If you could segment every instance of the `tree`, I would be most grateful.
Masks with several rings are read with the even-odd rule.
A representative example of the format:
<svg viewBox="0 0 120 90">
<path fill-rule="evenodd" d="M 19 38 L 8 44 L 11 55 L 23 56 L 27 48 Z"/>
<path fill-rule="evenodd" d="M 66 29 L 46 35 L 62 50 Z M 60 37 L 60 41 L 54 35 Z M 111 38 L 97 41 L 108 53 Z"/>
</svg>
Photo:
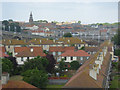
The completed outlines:
<svg viewBox="0 0 120 90">
<path fill-rule="evenodd" d="M 12 72 L 12 76 L 13 75 L 19 74 L 18 68 L 20 67 L 17 67 L 18 65 L 16 61 L 16 58 L 11 56 L 8 57 L 4 57 L 7 59 L 11 61 L 13 65 L 13 71 L 15 72 Z"/>
<path fill-rule="evenodd" d="M 54 66 L 55 68 L 56 61 L 53 56 L 54 55 L 47 54 L 46 57 L 48 59 L 49 63 L 46 69 L 48 71 L 46 72 L 52 73 L 54 70 Z"/>
<path fill-rule="evenodd" d="M 85 50 L 85 49 L 84 45 L 83 48 L 82 46 L 80 50 Z"/>
<path fill-rule="evenodd" d="M 6 20 L 5 20 L 1 22 L 3 23 L 1 24 L 5 25 L 5 31 L 9 31 L 9 27 L 7 26 L 9 26 L 9 22 Z"/>
<path fill-rule="evenodd" d="M 14 33 L 15 29 L 15 24 L 14 23 L 10 23 L 10 31 L 13 31 Z"/>
<path fill-rule="evenodd" d="M 112 36 L 112 41 L 114 41 L 114 44 L 118 45 L 119 43 L 118 34 L 116 34 L 116 36 L 115 34 L 113 38 Z"/>
<path fill-rule="evenodd" d="M 46 58 L 40 57 L 39 56 L 33 59 L 31 59 L 24 63 L 23 67 L 23 71 L 24 71 L 37 68 L 39 70 L 41 70 L 45 71 L 49 62 L 48 61 Z"/>
<path fill-rule="evenodd" d="M 45 88 L 47 86 L 48 80 L 48 76 L 44 71 L 36 69 L 31 69 L 33 70 L 28 70 L 23 73 L 22 72 L 23 80 L 39 88 Z"/>
<path fill-rule="evenodd" d="M 65 69 L 65 63 L 63 58 L 59 63 L 59 69 L 61 73 L 63 69 L 64 71 Z"/>
<path fill-rule="evenodd" d="M 81 21 L 78 21 L 79 24 L 81 24 Z"/>
<path fill-rule="evenodd" d="M 63 37 L 72 37 L 72 34 L 70 33 L 65 33 Z"/>
<path fill-rule="evenodd" d="M 10 22 L 13 22 L 13 20 L 11 19 L 7 20 Z"/>
<path fill-rule="evenodd" d="M 76 70 L 80 67 L 80 65 L 78 61 L 73 61 L 70 63 L 71 69 Z"/>
<path fill-rule="evenodd" d="M 12 74 L 13 70 L 13 64 L 9 59 L 5 58 L 3 58 L 2 61 L 2 72 L 7 72 L 11 74 Z"/>
</svg>

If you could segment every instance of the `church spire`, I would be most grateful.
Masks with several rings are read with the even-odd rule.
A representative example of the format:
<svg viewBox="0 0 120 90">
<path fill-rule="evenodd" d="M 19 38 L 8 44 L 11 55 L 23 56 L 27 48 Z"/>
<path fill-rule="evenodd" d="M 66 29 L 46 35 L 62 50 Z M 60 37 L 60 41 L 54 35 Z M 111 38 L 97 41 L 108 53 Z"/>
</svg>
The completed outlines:
<svg viewBox="0 0 120 90">
<path fill-rule="evenodd" d="M 33 21 L 32 11 L 30 14 L 29 23 L 32 23 Z"/>
</svg>

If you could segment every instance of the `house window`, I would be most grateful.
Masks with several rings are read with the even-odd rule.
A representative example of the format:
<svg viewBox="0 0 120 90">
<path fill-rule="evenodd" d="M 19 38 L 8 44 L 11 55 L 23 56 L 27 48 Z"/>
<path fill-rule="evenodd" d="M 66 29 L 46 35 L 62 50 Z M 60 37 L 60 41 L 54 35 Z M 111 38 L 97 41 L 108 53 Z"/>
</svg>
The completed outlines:
<svg viewBox="0 0 120 90">
<path fill-rule="evenodd" d="M 63 58 L 66 60 L 66 57 Z"/>
<path fill-rule="evenodd" d="M 23 57 L 21 57 L 21 61 L 23 61 Z"/>
<path fill-rule="evenodd" d="M 7 47 L 10 48 L 10 46 Z"/>
<path fill-rule="evenodd" d="M 89 59 L 89 57 L 86 58 Z"/>
<path fill-rule="evenodd" d="M 80 57 L 81 60 L 83 60 L 83 57 Z"/>
<path fill-rule="evenodd" d="M 61 52 L 58 52 L 58 55 L 61 55 Z"/>
<path fill-rule="evenodd" d="M 53 53 L 54 57 L 56 54 L 54 51 Z"/>
<path fill-rule="evenodd" d="M 27 60 L 29 60 L 29 57 L 27 57 Z"/>
<path fill-rule="evenodd" d="M 71 57 L 71 60 L 73 60 L 73 57 Z"/>
</svg>

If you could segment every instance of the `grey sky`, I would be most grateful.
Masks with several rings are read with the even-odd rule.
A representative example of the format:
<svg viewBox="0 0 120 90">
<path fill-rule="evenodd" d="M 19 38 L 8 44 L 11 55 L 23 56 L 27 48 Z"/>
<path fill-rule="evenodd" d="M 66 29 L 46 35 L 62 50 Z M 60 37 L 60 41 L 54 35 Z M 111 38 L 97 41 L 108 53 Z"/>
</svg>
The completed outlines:
<svg viewBox="0 0 120 90">
<path fill-rule="evenodd" d="M 2 19 L 12 19 L 18 21 L 28 21 L 30 12 L 32 11 L 33 13 L 34 20 L 39 20 L 44 19 L 50 21 L 69 21 L 75 20 L 76 21 L 80 20 L 83 24 L 94 23 L 100 23 L 107 22 L 111 23 L 119 21 L 118 20 L 118 3 L 116 2 L 94 2 L 90 3 L 76 2 L 3 2 L 2 5 Z"/>
</svg>

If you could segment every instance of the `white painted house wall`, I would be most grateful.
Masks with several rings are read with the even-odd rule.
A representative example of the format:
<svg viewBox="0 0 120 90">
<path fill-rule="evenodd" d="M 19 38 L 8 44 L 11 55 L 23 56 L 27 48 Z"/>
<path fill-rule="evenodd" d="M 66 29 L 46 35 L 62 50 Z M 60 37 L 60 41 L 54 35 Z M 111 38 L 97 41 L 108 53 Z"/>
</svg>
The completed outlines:
<svg viewBox="0 0 120 90">
<path fill-rule="evenodd" d="M 65 62 L 70 62 L 78 60 L 77 59 L 77 57 L 73 57 L 73 60 L 71 60 L 71 57 L 66 57 L 66 58 Z M 65 58 L 65 57 L 61 57 L 64 58 Z"/>
<path fill-rule="evenodd" d="M 24 65 L 24 61 L 25 63 L 27 61 L 27 57 L 23 57 L 23 61 L 21 57 L 16 57 L 17 64 L 20 65 Z M 29 57 L 29 59 L 33 59 L 35 57 Z"/>
</svg>

